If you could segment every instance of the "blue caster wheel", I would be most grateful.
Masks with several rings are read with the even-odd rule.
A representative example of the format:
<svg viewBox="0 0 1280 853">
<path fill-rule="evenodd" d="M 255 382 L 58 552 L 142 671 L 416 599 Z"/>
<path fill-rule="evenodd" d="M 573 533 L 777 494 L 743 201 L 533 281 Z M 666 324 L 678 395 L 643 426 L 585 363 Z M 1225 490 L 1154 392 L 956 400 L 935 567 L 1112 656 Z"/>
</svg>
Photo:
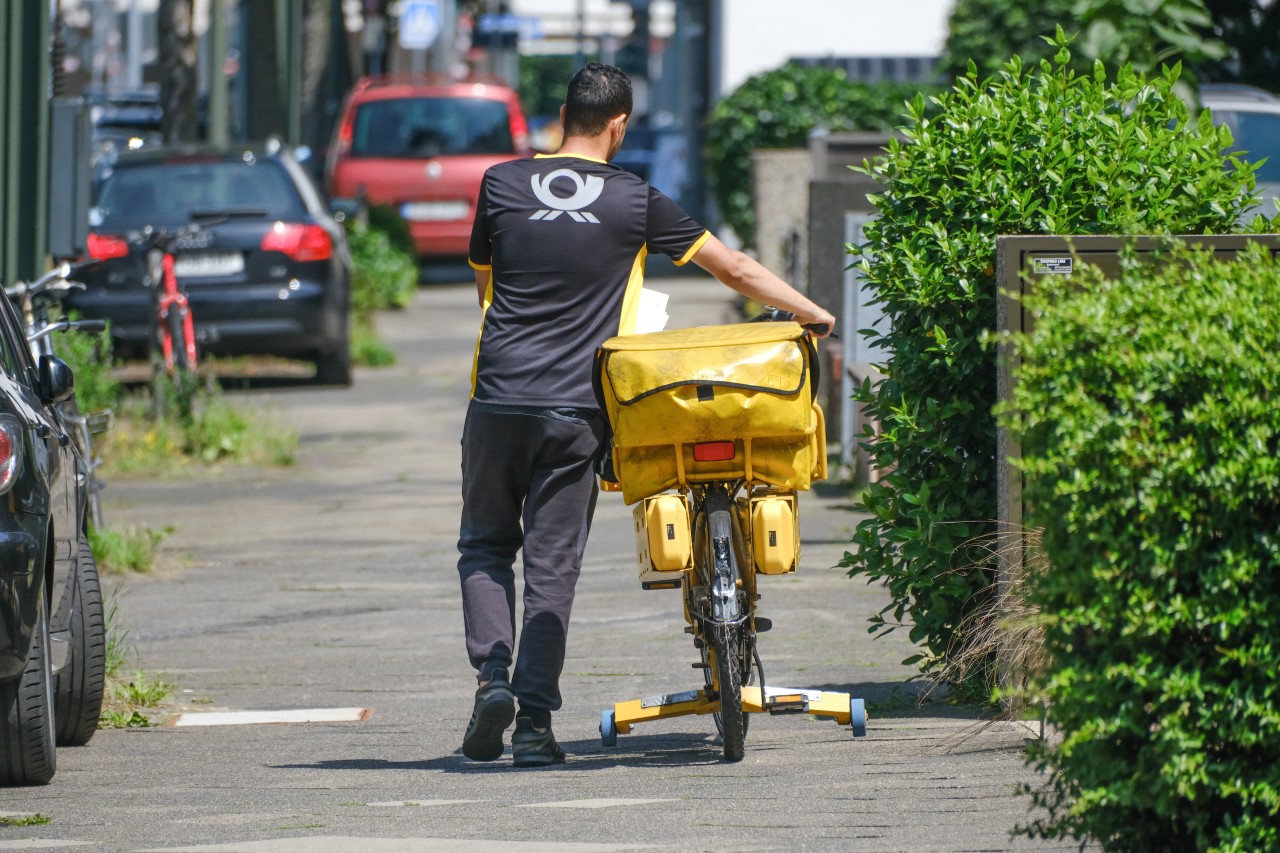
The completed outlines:
<svg viewBox="0 0 1280 853">
<path fill-rule="evenodd" d="M 852 731 L 854 737 L 865 737 L 867 734 L 867 718 L 864 699 L 859 698 L 850 698 L 850 723 Z"/>
<path fill-rule="evenodd" d="M 601 712 L 600 731 L 603 747 L 613 747 L 617 745 L 617 739 L 618 733 L 615 721 L 614 711 L 610 708 Z"/>
</svg>

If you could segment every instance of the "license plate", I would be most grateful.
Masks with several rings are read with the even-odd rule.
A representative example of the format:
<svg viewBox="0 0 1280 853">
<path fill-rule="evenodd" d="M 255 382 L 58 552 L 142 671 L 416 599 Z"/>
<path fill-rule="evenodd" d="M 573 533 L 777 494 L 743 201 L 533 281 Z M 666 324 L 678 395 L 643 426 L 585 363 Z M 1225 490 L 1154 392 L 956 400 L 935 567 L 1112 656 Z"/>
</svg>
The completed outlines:
<svg viewBox="0 0 1280 853">
<path fill-rule="evenodd" d="M 404 203 L 401 209 L 402 217 L 409 221 L 448 221 L 464 219 L 468 213 L 468 203 L 461 201 L 434 201 L 432 202 L 412 202 Z"/>
<path fill-rule="evenodd" d="M 175 257 L 174 268 L 177 277 L 218 277 L 236 275 L 244 271 L 244 255 L 235 251 L 230 253 L 209 253 L 183 254 Z"/>
</svg>

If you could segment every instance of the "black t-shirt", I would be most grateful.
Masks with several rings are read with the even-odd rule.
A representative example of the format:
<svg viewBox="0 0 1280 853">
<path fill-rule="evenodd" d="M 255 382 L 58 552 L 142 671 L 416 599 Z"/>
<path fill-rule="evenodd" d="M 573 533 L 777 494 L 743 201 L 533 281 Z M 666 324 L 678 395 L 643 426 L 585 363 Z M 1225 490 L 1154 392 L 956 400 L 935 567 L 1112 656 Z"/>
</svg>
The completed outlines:
<svg viewBox="0 0 1280 853">
<path fill-rule="evenodd" d="M 590 381 L 594 351 L 609 337 L 634 331 L 647 252 L 663 252 L 680 264 L 688 262 L 710 235 L 670 200 L 636 176 L 616 166 L 576 155 L 554 155 L 506 162 L 490 168 L 483 179 L 468 255 L 473 268 L 492 270 L 473 372 L 473 400 L 508 405 L 597 408 Z"/>
</svg>

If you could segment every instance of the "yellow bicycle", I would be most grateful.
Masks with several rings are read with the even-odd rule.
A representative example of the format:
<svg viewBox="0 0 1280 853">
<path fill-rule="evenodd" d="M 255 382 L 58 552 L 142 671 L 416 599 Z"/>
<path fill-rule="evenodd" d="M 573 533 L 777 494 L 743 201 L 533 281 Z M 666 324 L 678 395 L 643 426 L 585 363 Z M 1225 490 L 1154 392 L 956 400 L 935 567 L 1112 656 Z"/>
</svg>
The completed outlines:
<svg viewBox="0 0 1280 853">
<path fill-rule="evenodd" d="M 620 702 L 601 712 L 600 732 L 604 746 L 612 746 L 637 723 L 691 714 L 713 714 L 729 762 L 743 759 L 749 713 L 807 713 L 850 726 L 855 737 L 866 735 L 866 703 L 845 693 L 767 686 L 756 637 L 773 626 L 757 613 L 758 577 L 795 572 L 800 550 L 796 494 L 827 475 L 824 416 L 815 399 L 819 365 L 812 336 L 797 323 L 788 321 L 704 327 L 611 338 L 596 353 L 595 388 L 612 430 L 611 473 L 605 476 L 605 487 L 620 490 L 633 509 L 640 579 L 644 589 L 682 589 L 685 620 L 699 654 L 705 683 L 699 689 Z"/>
</svg>

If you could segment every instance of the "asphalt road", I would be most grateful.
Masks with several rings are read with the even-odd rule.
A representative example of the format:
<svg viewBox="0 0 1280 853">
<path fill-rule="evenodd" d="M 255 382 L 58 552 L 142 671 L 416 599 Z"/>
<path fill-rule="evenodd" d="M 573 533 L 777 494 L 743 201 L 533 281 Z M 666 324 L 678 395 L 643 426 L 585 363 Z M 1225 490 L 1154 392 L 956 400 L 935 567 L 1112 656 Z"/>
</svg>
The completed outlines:
<svg viewBox="0 0 1280 853">
<path fill-rule="evenodd" d="M 1009 836 L 1029 810 L 1014 788 L 1037 780 L 1022 760 L 1023 727 L 980 724 L 971 713 L 934 703 L 917 708 L 904 638 L 869 639 L 866 620 L 886 603 L 885 593 L 835 569 L 857 519 L 839 488 L 802 496 L 803 560 L 797 575 L 763 579 L 761 613 L 774 619 L 759 648 L 771 684 L 832 689 L 866 698 L 871 709 L 870 737 L 854 740 L 848 728 L 802 716 L 752 716 L 745 761 L 725 764 L 709 717 L 686 717 L 641 725 L 606 750 L 597 733 L 600 711 L 616 701 L 694 688 L 701 682 L 675 591 L 643 592 L 635 579 L 630 514 L 617 495 L 603 496 L 579 589 L 555 731 L 570 757 L 562 767 L 532 770 L 469 762 L 458 752 L 475 685 L 464 654 L 455 568 L 461 432 L 478 311 L 470 286 L 423 288 L 411 309 L 383 318 L 380 328 L 400 357 L 395 368 L 358 371 L 353 389 L 271 389 L 242 397 L 301 433 L 297 465 L 283 470 L 227 469 L 177 480 L 112 482 L 104 505 L 112 523 L 172 528 L 158 572 L 111 583 L 139 667 L 176 685 L 171 721 L 221 723 L 100 731 L 86 747 L 60 750 L 58 775 L 47 788 L 0 790 L 0 815 L 45 815 L 48 825 L 0 827 L 0 850 L 58 848 L 121 851 L 692 851 L 961 851 L 1073 849 Z M 658 285 L 671 293 L 672 327 L 720 321 L 727 316 L 729 291 L 705 282 L 673 278 Z M 302 722 L 233 724 L 228 712 L 274 712 Z"/>
</svg>

